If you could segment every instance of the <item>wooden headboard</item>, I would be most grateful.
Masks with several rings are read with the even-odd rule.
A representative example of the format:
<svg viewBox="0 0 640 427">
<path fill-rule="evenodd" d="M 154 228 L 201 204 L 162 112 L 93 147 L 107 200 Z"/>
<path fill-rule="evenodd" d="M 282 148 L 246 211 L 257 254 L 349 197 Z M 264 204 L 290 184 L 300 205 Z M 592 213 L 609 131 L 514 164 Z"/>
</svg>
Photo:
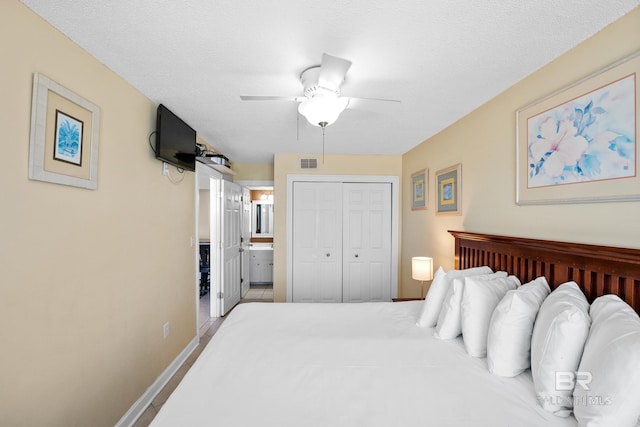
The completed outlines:
<svg viewBox="0 0 640 427">
<path fill-rule="evenodd" d="M 640 250 L 634 249 L 511 237 L 456 231 L 449 231 L 455 238 L 455 269 L 461 269 L 486 265 L 497 271 L 505 271 L 516 276 L 524 283 L 544 275 L 552 289 L 568 281 L 574 281 L 581 287 L 590 303 L 599 296 L 607 294 L 617 294 L 640 314 Z"/>
</svg>

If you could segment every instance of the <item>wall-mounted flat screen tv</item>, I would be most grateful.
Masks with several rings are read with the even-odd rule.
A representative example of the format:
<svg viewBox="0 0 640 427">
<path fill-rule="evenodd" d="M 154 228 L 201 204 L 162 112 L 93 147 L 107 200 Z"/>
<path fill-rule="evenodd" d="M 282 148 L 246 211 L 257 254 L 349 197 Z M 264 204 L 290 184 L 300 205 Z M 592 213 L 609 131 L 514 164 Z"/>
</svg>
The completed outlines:
<svg viewBox="0 0 640 427">
<path fill-rule="evenodd" d="M 196 131 L 168 109 L 165 105 L 160 104 L 157 110 L 156 145 L 156 158 L 171 164 L 182 169 L 191 171 L 195 171 L 196 143 Z"/>
</svg>

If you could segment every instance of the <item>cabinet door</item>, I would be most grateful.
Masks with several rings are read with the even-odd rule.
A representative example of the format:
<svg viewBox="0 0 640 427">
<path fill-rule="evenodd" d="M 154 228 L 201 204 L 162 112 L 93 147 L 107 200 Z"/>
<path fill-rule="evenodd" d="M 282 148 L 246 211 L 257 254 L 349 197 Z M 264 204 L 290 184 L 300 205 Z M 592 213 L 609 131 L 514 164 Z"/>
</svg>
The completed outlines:
<svg viewBox="0 0 640 427">
<path fill-rule="evenodd" d="M 261 277 L 264 283 L 273 283 L 273 251 L 264 251 L 263 261 L 261 268 Z"/>
<path fill-rule="evenodd" d="M 343 227 L 343 249 L 344 253 L 343 268 L 343 302 L 386 301 L 391 301 L 391 183 L 345 183 L 343 190 L 343 208 L 344 212 Z"/>
<path fill-rule="evenodd" d="M 251 283 L 258 284 L 266 284 L 273 283 L 273 251 L 252 251 L 251 260 Z"/>
<path fill-rule="evenodd" d="M 250 279 L 251 283 L 258 283 L 258 282 L 260 278 L 260 261 L 258 257 L 253 253 L 251 254 L 250 265 Z"/>
<path fill-rule="evenodd" d="M 271 257 L 271 258 L 265 265 L 265 271 L 266 279 L 268 283 L 273 283 L 273 257 Z"/>
<path fill-rule="evenodd" d="M 342 183 L 294 182 L 293 187 L 293 258 L 292 297 L 294 302 L 342 302 Z"/>
</svg>

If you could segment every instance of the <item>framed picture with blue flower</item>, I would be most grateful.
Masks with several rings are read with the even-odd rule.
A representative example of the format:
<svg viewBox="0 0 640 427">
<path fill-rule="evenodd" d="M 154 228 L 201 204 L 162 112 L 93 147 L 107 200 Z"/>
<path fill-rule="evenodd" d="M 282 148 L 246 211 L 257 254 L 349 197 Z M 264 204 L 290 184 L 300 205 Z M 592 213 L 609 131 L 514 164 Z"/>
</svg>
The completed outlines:
<svg viewBox="0 0 640 427">
<path fill-rule="evenodd" d="M 440 170 L 435 173 L 437 203 L 436 204 L 436 215 L 461 215 L 462 211 L 461 190 L 461 163 Z"/>
<path fill-rule="evenodd" d="M 423 170 L 413 173 L 411 177 L 412 193 L 412 201 L 411 210 L 426 210 L 428 207 L 428 169 L 423 169 Z"/>
<path fill-rule="evenodd" d="M 640 93 L 638 86 L 638 73 L 640 69 L 640 51 L 524 107 L 516 112 L 517 134 L 517 168 L 516 203 L 520 205 L 627 201 L 640 200 L 640 157 L 637 152 Z"/>
<path fill-rule="evenodd" d="M 96 105 L 39 73 L 35 73 L 33 85 L 29 163 L 29 179 L 91 189 L 97 189 L 98 154 L 100 110 Z"/>
<path fill-rule="evenodd" d="M 54 158 L 57 160 L 81 166 L 82 164 L 83 121 L 77 119 L 59 110 L 56 110 L 56 123 L 54 129 Z"/>
</svg>

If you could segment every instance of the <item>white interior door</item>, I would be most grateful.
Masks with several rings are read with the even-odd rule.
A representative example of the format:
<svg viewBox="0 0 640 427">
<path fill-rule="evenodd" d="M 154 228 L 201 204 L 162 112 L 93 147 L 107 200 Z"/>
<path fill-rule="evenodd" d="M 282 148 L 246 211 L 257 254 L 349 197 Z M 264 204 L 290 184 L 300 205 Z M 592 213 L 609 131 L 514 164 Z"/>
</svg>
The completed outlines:
<svg viewBox="0 0 640 427">
<path fill-rule="evenodd" d="M 343 187 L 343 261 L 342 265 L 343 273 L 343 302 L 391 301 L 391 183 L 345 183 Z"/>
<path fill-rule="evenodd" d="M 247 187 L 242 187 L 241 236 L 241 298 L 245 297 L 250 288 L 250 255 L 249 246 L 251 235 L 251 228 L 252 208 L 250 191 Z"/>
<path fill-rule="evenodd" d="M 242 190 L 238 184 L 223 180 L 222 201 L 223 199 L 221 228 L 222 242 L 221 240 L 222 266 L 221 291 L 219 295 L 222 309 L 222 315 L 226 314 L 232 308 L 238 303 L 241 297 L 241 220 L 241 209 L 242 211 L 241 198 Z"/>
<path fill-rule="evenodd" d="M 293 293 L 292 297 L 294 302 L 342 302 L 342 183 L 295 182 L 293 189 Z"/>
<path fill-rule="evenodd" d="M 221 235 L 222 228 L 221 224 L 222 220 L 222 180 L 219 178 L 210 177 L 210 205 L 209 209 L 210 239 L 210 289 L 208 294 L 211 317 L 219 317 L 222 315 L 221 308 L 217 294 L 222 291 L 222 248 L 220 243 L 222 238 Z"/>
</svg>

